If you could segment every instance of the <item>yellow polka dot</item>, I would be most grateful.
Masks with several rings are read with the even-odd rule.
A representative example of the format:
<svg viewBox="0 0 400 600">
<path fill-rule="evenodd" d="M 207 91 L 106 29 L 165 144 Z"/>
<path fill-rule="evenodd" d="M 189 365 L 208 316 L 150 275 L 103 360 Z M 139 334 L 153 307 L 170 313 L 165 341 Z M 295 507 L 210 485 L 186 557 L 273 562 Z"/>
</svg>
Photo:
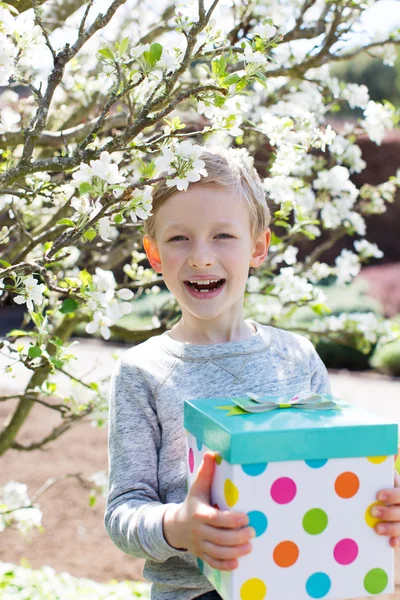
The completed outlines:
<svg viewBox="0 0 400 600">
<path fill-rule="evenodd" d="M 388 457 L 389 456 L 370 456 L 372 457 L 367 457 L 367 460 L 372 463 L 375 464 L 380 464 L 384 462 Z"/>
<path fill-rule="evenodd" d="M 264 600 L 267 593 L 267 589 L 265 584 L 262 580 L 255 578 L 247 580 L 241 587 L 240 594 L 241 600 Z"/>
<path fill-rule="evenodd" d="M 226 479 L 224 486 L 224 494 L 226 502 L 229 507 L 231 507 L 235 505 L 239 498 L 239 492 L 237 488 L 230 479 Z"/>
<path fill-rule="evenodd" d="M 372 528 L 374 528 L 376 524 L 382 520 L 383 519 L 373 518 L 370 512 L 373 506 L 384 505 L 384 503 L 380 502 L 375 502 L 368 506 L 368 507 L 365 513 L 365 520 L 368 526 Z"/>
</svg>

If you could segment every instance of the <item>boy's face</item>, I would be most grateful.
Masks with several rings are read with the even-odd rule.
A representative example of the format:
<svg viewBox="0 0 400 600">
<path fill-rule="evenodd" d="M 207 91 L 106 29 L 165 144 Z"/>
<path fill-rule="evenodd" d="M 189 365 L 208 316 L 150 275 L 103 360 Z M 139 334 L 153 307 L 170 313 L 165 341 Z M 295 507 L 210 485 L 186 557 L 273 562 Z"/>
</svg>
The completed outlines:
<svg viewBox="0 0 400 600">
<path fill-rule="evenodd" d="M 175 192 L 158 210 L 156 218 L 156 242 L 152 241 L 146 234 L 143 239 L 144 247 L 150 263 L 155 271 L 162 274 L 167 287 L 179 303 L 186 322 L 194 318 L 204 320 L 212 320 L 227 312 L 227 317 L 234 320 L 242 315 L 244 292 L 250 266 L 257 267 L 264 261 L 270 242 L 270 232 L 269 228 L 256 242 L 251 237 L 247 202 L 228 188 L 213 184 L 204 186 L 190 185 L 187 192 Z M 225 282 L 215 294 L 202 293 L 195 296 L 186 282 L 201 276 L 211 279 L 224 279 Z"/>
</svg>

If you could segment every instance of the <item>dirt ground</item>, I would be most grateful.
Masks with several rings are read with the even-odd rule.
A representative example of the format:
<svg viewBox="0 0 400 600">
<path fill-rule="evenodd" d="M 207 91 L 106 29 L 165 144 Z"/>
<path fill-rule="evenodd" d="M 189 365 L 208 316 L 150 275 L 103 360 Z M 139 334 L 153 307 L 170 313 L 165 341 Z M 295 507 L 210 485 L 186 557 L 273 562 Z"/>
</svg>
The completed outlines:
<svg viewBox="0 0 400 600">
<path fill-rule="evenodd" d="M 19 532 L 8 529 L 1 533 L 0 561 L 19 564 L 24 556 L 34 569 L 47 565 L 58 571 L 66 571 L 75 576 L 84 577 L 106 582 L 113 578 L 120 580 L 144 580 L 141 576 L 144 560 L 131 558 L 115 547 L 104 528 L 103 521 L 105 499 L 101 496 L 93 509 L 89 507 L 89 492 L 83 489 L 76 479 L 67 479 L 56 484 L 47 490 L 39 500 L 43 515 L 44 534 L 33 529 L 26 541 Z M 98 471 L 107 471 L 107 429 L 99 430 L 88 423 L 80 425 L 64 434 L 49 446 L 49 451 L 22 452 L 11 450 L 0 461 L 0 487 L 11 480 L 26 483 L 31 496 L 50 478 L 69 473 L 81 473 L 86 477 Z M 58 421 L 58 413 L 36 404 L 17 439 L 24 445 L 43 438 Z M 0 403 L 0 423 L 4 419 L 11 404 Z"/>
<path fill-rule="evenodd" d="M 67 479 L 51 487 L 39 500 L 43 514 L 44 534 L 33 530 L 25 540 L 18 532 L 9 529 L 0 534 L 0 561 L 19 564 L 22 558 L 26 558 L 34 569 L 47 564 L 58 572 L 66 571 L 75 576 L 88 577 L 103 583 L 112 579 L 142 580 L 143 560 L 130 557 L 116 548 L 109 538 L 103 523 L 105 499 L 100 497 L 94 508 L 89 507 L 88 491 L 84 490 L 75 479 Z M 11 480 L 27 483 L 30 496 L 34 493 L 50 478 L 69 473 L 80 473 L 86 477 L 98 471 L 108 471 L 107 442 L 107 428 L 100 430 L 91 426 L 89 422 L 80 424 L 49 445 L 48 450 L 30 452 L 8 451 L 0 461 L 0 487 Z M 346 371 L 329 372 L 333 394 L 347 401 L 353 401 L 372 411 L 394 420 L 400 424 L 400 380 L 368 373 L 357 374 Z M 58 413 L 37 404 L 17 437 L 19 443 L 25 445 L 41 439 L 58 423 Z M 83 370 L 96 368 L 92 378 L 100 371 L 104 375 L 113 368 L 114 360 L 110 361 L 110 352 L 126 348 L 85 342 L 77 347 L 79 355 L 78 367 Z M 381 596 L 377 600 L 400 600 L 400 550 L 396 557 L 396 594 Z M 21 372 L 15 379 L 7 382 L 8 394 L 22 385 L 25 375 Z M 15 405 L 14 400 L 0 404 L 0 424 Z M 0 383 L 0 394 L 6 392 L 4 379 Z"/>
</svg>

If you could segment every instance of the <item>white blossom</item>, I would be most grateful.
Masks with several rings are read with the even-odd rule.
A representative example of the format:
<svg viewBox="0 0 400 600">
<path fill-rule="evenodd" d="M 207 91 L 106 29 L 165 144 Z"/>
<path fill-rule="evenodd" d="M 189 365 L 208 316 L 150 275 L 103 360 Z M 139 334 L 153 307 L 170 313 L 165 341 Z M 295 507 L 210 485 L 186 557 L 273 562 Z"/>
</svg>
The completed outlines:
<svg viewBox="0 0 400 600">
<path fill-rule="evenodd" d="M 118 165 L 111 162 L 111 156 L 107 151 L 103 151 L 100 155 L 100 158 L 90 163 L 93 174 L 106 182 L 111 185 L 119 183 L 122 181 L 122 177 L 118 171 Z"/>
<path fill-rule="evenodd" d="M 88 334 L 93 334 L 100 329 L 100 332 L 104 339 L 109 340 L 111 333 L 109 327 L 113 324 L 112 319 L 98 311 L 93 314 L 93 320 L 87 324 L 85 329 Z"/>
<path fill-rule="evenodd" d="M 381 145 L 382 140 L 386 130 L 393 128 L 393 109 L 388 105 L 384 105 L 370 100 L 364 112 L 365 120 L 361 121 L 361 124 L 365 129 L 371 140 L 374 141 L 377 145 Z"/>
<path fill-rule="evenodd" d="M 113 232 L 113 228 L 111 220 L 107 217 L 102 217 L 98 222 L 98 229 L 100 237 L 105 241 L 108 242 L 112 241 L 111 237 Z"/>
<path fill-rule="evenodd" d="M 280 274 L 273 278 L 272 282 L 275 287 L 274 291 L 276 296 L 279 298 L 282 303 L 295 302 L 312 298 L 313 285 L 308 282 L 306 278 L 296 275 L 293 267 L 281 268 Z"/>
<path fill-rule="evenodd" d="M 384 254 L 378 247 L 375 243 L 371 243 L 364 239 L 362 240 L 358 240 L 354 242 L 354 246 L 360 257 L 365 258 L 373 257 L 376 258 L 383 258 Z"/>
<path fill-rule="evenodd" d="M 43 293 L 46 288 L 45 284 L 38 284 L 37 280 L 31 275 L 24 279 L 23 283 L 25 287 L 25 293 L 14 297 L 14 301 L 18 304 L 22 304 L 26 303 L 28 310 L 34 311 L 34 303 L 40 306 L 43 301 Z"/>
<path fill-rule="evenodd" d="M 258 293 L 261 288 L 261 283 L 258 277 L 256 276 L 249 276 L 247 280 L 246 287 L 247 291 L 253 293 Z"/>
<path fill-rule="evenodd" d="M 369 101 L 369 94 L 367 86 L 352 83 L 348 83 L 345 88 L 342 92 L 342 97 L 347 101 L 351 109 L 359 108 L 366 109 Z"/>
<path fill-rule="evenodd" d="M 156 165 L 161 170 L 165 169 L 168 175 L 172 174 L 176 172 L 176 176 L 171 179 L 167 179 L 167 186 L 170 187 L 176 186 L 179 191 L 186 191 L 190 183 L 200 180 L 201 175 L 207 176 L 204 161 L 199 158 L 203 150 L 200 146 L 192 144 L 188 139 L 169 148 L 164 148 L 162 156 L 156 159 Z"/>
<path fill-rule="evenodd" d="M 268 23 L 264 23 L 266 24 L 260 24 L 256 25 L 254 29 L 254 33 L 264 39 L 269 39 L 273 37 L 276 33 L 277 29 L 273 26 Z"/>
<path fill-rule="evenodd" d="M 361 267 L 358 256 L 352 252 L 346 249 L 343 249 L 340 254 L 335 260 L 336 267 L 335 272 L 337 276 L 337 283 L 340 285 L 351 282 L 353 278 L 359 274 Z"/>
</svg>

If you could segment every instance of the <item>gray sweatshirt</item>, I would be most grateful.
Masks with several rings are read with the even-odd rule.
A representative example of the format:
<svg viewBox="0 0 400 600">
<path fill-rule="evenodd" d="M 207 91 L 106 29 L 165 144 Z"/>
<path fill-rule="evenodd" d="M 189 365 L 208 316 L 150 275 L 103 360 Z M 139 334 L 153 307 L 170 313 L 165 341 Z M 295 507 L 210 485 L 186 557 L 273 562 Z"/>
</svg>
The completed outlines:
<svg viewBox="0 0 400 600">
<path fill-rule="evenodd" d="M 183 502 L 187 493 L 186 438 L 183 422 L 184 400 L 205 397 L 226 398 L 252 392 L 259 395 L 295 394 L 305 388 L 322 393 L 330 393 L 328 373 L 311 342 L 303 336 L 247 319 L 258 331 L 247 340 L 207 345 L 186 344 L 172 339 L 167 332 L 129 349 L 118 361 L 112 377 L 109 422 L 109 494 L 105 514 L 105 526 L 113 542 L 124 552 L 132 556 L 146 559 L 143 576 L 151 582 L 151 600 L 191 600 L 214 589 L 198 567 L 196 557 L 189 552 L 171 547 L 163 535 L 163 516 L 169 506 Z"/>
</svg>

